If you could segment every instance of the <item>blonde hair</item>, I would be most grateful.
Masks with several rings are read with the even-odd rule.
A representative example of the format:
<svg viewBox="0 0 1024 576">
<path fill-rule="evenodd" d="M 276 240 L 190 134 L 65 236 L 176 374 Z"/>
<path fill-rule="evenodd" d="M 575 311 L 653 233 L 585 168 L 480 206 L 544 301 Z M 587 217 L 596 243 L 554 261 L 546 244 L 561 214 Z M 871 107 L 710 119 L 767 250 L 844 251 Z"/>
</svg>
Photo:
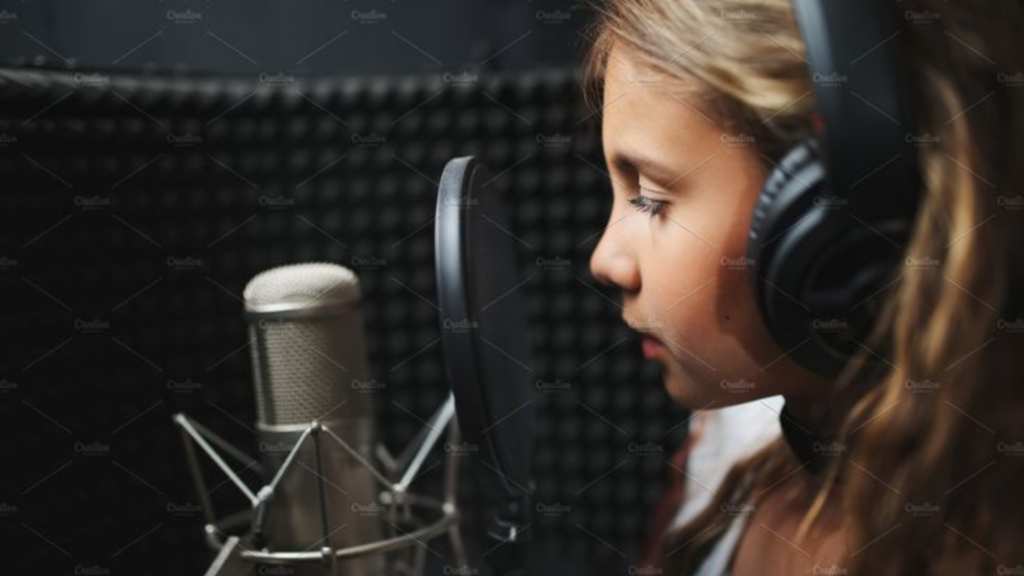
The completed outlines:
<svg viewBox="0 0 1024 576">
<path fill-rule="evenodd" d="M 778 441 L 731 470 L 713 503 L 691 523 L 670 534 L 662 546 L 668 571 L 683 574 L 693 570 L 729 524 L 728 505 L 757 500 L 782 482 L 796 499 L 811 494 L 800 535 L 805 537 L 811 528 L 836 528 L 819 521 L 826 501 L 837 504 L 846 518 L 846 573 L 872 574 L 996 572 L 1024 562 L 1018 543 L 1024 540 L 1024 496 L 1017 489 L 1024 477 L 1024 381 L 1024 323 L 1021 319 L 1024 289 L 1024 119 L 1024 3 L 997 0 L 978 0 L 968 4 L 937 0 L 903 0 L 903 41 L 906 48 L 919 134 L 907 134 L 918 146 L 918 161 L 923 177 L 920 208 L 897 281 L 890 286 L 866 348 L 889 350 L 893 362 L 866 388 L 842 425 L 839 442 L 851 448 L 846 458 L 836 458 L 822 482 L 793 472 L 800 467 L 786 445 Z M 613 44 L 622 46 L 652 69 L 692 88 L 707 111 L 727 130 L 755 135 L 754 145 L 768 163 L 810 133 L 814 99 L 790 0 L 614 0 L 599 7 L 584 72 L 584 96 L 597 113 L 601 110 L 604 73 Z M 836 386 L 848 386 L 867 370 L 865 349 L 836 380 Z M 749 488 L 743 481 L 752 470 L 758 473 Z"/>
</svg>

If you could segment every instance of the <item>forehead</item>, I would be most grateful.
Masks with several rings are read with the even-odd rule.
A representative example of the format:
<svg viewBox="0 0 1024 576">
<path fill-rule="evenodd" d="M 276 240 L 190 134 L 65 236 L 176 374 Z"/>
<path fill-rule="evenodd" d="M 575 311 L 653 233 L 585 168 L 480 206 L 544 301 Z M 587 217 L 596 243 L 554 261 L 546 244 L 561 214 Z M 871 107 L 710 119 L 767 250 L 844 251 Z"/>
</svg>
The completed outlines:
<svg viewBox="0 0 1024 576">
<path fill-rule="evenodd" d="M 605 71 L 602 119 L 602 136 L 606 153 L 613 159 L 620 154 L 643 153 L 647 156 L 659 156 L 671 162 L 673 157 L 700 152 L 722 134 L 709 116 L 699 109 L 696 86 L 660 72 L 638 58 L 629 50 L 617 42 L 610 51 Z"/>
<path fill-rule="evenodd" d="M 625 46 L 620 42 L 615 42 L 609 51 L 605 71 L 605 96 L 613 98 L 635 88 L 645 88 L 664 87 L 669 78 L 638 57 L 633 50 Z"/>
</svg>

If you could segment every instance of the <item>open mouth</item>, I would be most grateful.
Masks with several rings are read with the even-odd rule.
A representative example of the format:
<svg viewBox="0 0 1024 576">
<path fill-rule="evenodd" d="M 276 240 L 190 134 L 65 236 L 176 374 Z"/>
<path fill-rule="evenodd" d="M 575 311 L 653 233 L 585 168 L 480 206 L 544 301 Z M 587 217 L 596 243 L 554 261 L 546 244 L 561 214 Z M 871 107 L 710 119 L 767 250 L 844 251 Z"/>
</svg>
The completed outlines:
<svg viewBox="0 0 1024 576">
<path fill-rule="evenodd" d="M 645 334 L 642 339 L 642 350 L 645 358 L 653 358 L 659 355 L 665 348 L 662 342 L 652 336 Z"/>
<path fill-rule="evenodd" d="M 639 333 L 641 337 L 641 348 L 644 356 L 649 359 L 657 356 L 664 351 L 665 347 L 664 343 L 649 331 L 644 329 L 642 325 L 630 322 L 627 318 L 623 317 L 625 323 Z"/>
</svg>

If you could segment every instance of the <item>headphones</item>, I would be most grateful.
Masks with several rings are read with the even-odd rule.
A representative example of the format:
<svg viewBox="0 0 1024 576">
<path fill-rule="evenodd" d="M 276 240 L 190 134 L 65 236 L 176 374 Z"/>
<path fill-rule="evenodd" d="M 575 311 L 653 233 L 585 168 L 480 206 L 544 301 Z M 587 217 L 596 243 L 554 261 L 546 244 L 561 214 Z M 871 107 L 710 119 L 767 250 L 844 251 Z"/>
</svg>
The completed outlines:
<svg viewBox="0 0 1024 576">
<path fill-rule="evenodd" d="M 899 16 L 891 0 L 793 0 L 793 5 L 806 52 L 816 103 L 815 134 L 786 152 L 762 185 L 749 229 L 747 257 L 751 264 L 751 281 L 759 310 L 777 344 L 791 359 L 821 376 L 835 378 L 857 350 L 867 347 L 865 340 L 878 314 L 882 298 L 876 297 L 895 282 L 917 208 L 920 184 L 914 141 L 914 119 L 907 82 Z M 874 362 L 883 351 L 868 349 Z"/>
</svg>

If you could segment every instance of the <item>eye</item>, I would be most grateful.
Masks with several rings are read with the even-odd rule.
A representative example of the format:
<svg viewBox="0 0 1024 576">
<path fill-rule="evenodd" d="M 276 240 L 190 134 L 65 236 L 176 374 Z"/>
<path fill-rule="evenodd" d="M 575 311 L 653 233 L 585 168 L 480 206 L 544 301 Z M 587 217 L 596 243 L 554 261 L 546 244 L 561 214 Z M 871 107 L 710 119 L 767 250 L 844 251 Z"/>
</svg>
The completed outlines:
<svg viewBox="0 0 1024 576">
<path fill-rule="evenodd" d="M 639 211 L 649 213 L 652 217 L 657 215 L 663 210 L 667 203 L 667 202 L 655 199 L 642 195 L 636 195 L 628 200 L 629 204 Z"/>
</svg>

